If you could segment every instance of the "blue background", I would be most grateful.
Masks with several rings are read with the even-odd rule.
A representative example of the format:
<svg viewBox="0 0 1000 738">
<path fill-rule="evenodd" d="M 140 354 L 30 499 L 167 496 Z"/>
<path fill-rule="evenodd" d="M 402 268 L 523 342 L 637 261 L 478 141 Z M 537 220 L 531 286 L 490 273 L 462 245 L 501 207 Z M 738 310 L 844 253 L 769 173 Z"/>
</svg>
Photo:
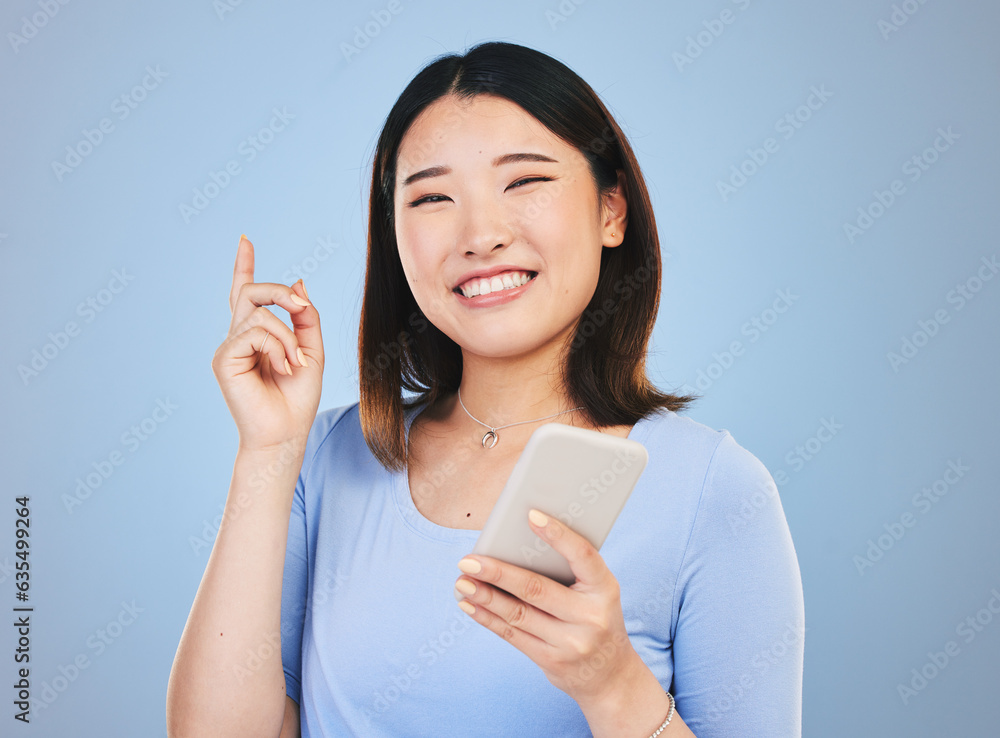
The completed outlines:
<svg viewBox="0 0 1000 738">
<path fill-rule="evenodd" d="M 1000 281 L 986 264 L 998 254 L 1000 6 L 986 0 L 644 3 L 632 0 L 540 2 L 246 2 L 98 3 L 15 0 L 0 9 L 0 151 L 0 278 L 8 309 L 3 332 L 0 444 L 5 482 L 0 507 L 0 611 L 15 606 L 14 497 L 31 495 L 32 696 L 55 699 L 14 728 L 11 686 L 2 689 L 0 734 L 164 736 L 165 690 L 174 652 L 207 560 L 229 484 L 238 436 L 209 365 L 229 326 L 228 292 L 240 232 L 256 244 L 256 281 L 305 282 L 322 317 L 327 359 L 321 409 L 357 400 L 357 340 L 371 159 L 380 126 L 402 88 L 431 58 L 487 39 L 520 42 L 562 59 L 597 90 L 629 135 L 648 181 L 665 254 L 662 300 L 648 367 L 659 387 L 702 392 L 689 417 L 728 430 L 775 474 L 800 561 L 806 600 L 804 735 L 995 736 L 1000 714 L 995 694 L 1000 653 L 1000 563 L 997 540 L 997 315 Z M 194 217 L 180 212 L 232 160 L 241 168 Z M 245 142 L 270 124 L 275 107 L 294 116 L 250 161 Z M 0 627 L 0 683 L 13 684 L 15 631 Z M 142 609 L 129 626 L 108 628 L 126 606 Z M 895 179 L 900 193 L 881 211 L 875 192 L 890 191 Z M 955 644 L 946 666 L 935 668 L 928 654 L 942 651 Z M 783 313 L 769 312 L 781 290 L 792 294 Z M 85 143 L 104 118 L 107 132 L 89 151 Z M 67 504 L 89 473 L 95 488 Z M 66 146 L 86 155 L 69 167 Z M 940 495 L 913 500 L 937 482 Z"/>
</svg>

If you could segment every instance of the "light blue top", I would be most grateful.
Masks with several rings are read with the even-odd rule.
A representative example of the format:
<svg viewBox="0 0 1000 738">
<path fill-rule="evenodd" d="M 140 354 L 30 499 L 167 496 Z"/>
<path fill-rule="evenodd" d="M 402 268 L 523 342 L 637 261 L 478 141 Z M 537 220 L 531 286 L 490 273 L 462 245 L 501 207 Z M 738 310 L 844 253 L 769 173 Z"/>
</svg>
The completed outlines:
<svg viewBox="0 0 1000 738">
<path fill-rule="evenodd" d="M 413 505 L 406 473 L 390 473 L 380 465 L 364 442 L 356 404 L 320 411 L 311 429 L 291 511 L 282 596 L 282 657 L 288 695 L 299 703 L 303 736 L 516 736 L 520 738 L 592 735 L 576 702 L 548 682 L 540 668 L 514 647 L 461 612 L 453 594 L 458 560 L 471 551 L 480 531 L 447 528 L 427 520 Z M 628 437 L 646 446 L 650 459 L 600 554 L 619 582 L 625 622 L 633 646 L 664 687 L 675 695 L 678 712 L 698 738 L 788 737 L 801 735 L 804 605 L 799 567 L 776 487 L 764 465 L 725 430 L 719 431 L 663 409 L 638 421 Z M 419 407 L 406 413 L 406 431 L 419 411 Z"/>
</svg>

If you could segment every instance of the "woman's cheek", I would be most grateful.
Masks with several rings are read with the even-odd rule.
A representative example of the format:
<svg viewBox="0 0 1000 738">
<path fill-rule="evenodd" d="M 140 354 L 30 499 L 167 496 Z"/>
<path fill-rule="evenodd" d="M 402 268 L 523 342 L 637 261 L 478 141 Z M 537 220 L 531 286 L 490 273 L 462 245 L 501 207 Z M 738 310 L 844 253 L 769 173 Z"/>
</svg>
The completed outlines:
<svg viewBox="0 0 1000 738">
<path fill-rule="evenodd" d="M 554 217 L 558 219 L 558 212 L 564 205 L 561 195 L 566 186 L 557 180 L 550 182 L 543 183 L 532 192 L 521 199 L 517 206 L 517 221 L 522 227 L 533 228 Z"/>
</svg>

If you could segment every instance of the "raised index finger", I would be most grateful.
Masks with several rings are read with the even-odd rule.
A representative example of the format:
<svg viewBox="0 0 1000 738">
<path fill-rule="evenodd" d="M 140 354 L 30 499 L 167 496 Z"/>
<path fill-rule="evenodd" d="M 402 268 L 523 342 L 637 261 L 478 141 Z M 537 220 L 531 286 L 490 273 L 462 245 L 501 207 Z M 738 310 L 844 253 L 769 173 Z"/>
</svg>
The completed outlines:
<svg viewBox="0 0 1000 738">
<path fill-rule="evenodd" d="M 233 282 L 229 300 L 231 312 L 235 311 L 236 303 L 241 287 L 245 284 L 253 282 L 254 270 L 254 253 L 252 244 L 245 235 L 241 235 L 234 268 Z"/>
</svg>

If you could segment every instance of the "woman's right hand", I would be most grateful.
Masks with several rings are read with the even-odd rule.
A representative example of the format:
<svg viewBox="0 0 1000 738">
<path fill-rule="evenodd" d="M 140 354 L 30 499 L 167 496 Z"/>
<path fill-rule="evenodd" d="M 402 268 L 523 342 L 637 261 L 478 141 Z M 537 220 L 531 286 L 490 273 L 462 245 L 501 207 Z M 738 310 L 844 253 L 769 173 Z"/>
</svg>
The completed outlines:
<svg viewBox="0 0 1000 738">
<path fill-rule="evenodd" d="M 228 336 L 213 356 L 212 367 L 239 432 L 240 449 L 261 450 L 276 447 L 289 441 L 304 444 L 316 414 L 321 394 L 322 373 L 325 360 L 318 312 L 309 302 L 301 279 L 291 287 L 275 283 L 253 283 L 254 255 L 252 243 L 244 235 L 239 242 L 229 303 L 233 314 Z M 269 310 L 265 305 L 279 305 L 290 313 L 293 330 Z"/>
</svg>

